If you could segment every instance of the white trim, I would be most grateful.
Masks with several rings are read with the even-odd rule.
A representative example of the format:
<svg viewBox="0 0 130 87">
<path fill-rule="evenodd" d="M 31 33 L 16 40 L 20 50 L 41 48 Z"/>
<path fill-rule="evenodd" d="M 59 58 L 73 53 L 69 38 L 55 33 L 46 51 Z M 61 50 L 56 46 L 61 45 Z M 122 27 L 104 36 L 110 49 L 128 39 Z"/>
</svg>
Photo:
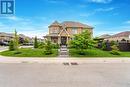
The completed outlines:
<svg viewBox="0 0 130 87">
<path fill-rule="evenodd" d="M 58 36 L 62 36 L 60 35 L 64 30 L 66 32 L 67 36 L 70 36 L 68 32 L 64 29 L 62 29 L 62 30 L 59 34 Z"/>
</svg>

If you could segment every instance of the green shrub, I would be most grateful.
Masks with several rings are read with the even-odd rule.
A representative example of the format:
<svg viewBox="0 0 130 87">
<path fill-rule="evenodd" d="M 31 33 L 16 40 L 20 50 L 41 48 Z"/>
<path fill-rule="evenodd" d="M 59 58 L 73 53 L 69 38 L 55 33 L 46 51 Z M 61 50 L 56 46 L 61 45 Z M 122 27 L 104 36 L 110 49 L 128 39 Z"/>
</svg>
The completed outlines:
<svg viewBox="0 0 130 87">
<path fill-rule="evenodd" d="M 15 50 L 14 45 L 14 43 L 12 39 L 9 44 L 9 49 L 10 51 L 14 51 Z"/>
<path fill-rule="evenodd" d="M 17 35 L 17 31 L 15 30 L 14 38 L 13 42 L 14 46 L 14 50 L 18 50 L 19 46 L 19 36 Z"/>
<path fill-rule="evenodd" d="M 94 41 L 91 37 L 91 32 L 87 30 L 85 31 L 80 34 L 76 34 L 73 38 L 74 39 L 69 42 L 69 47 L 72 48 L 76 48 L 78 50 L 79 49 L 83 49 L 81 50 L 86 49 L 88 49 L 94 47 Z M 82 53 L 81 51 L 80 53 Z"/>
<path fill-rule="evenodd" d="M 43 49 L 45 47 L 45 43 L 43 42 L 42 42 L 38 44 L 38 48 L 41 49 Z"/>
<path fill-rule="evenodd" d="M 118 45 L 115 43 L 113 43 L 111 47 L 112 49 L 112 51 L 110 53 L 114 55 L 120 55 Z"/>
<path fill-rule="evenodd" d="M 114 55 L 120 55 L 120 52 L 116 50 L 112 50 L 110 53 Z"/>
<path fill-rule="evenodd" d="M 46 40 L 45 44 L 45 48 L 44 53 L 47 55 L 52 54 L 52 43 L 48 40 Z"/>
<path fill-rule="evenodd" d="M 38 48 L 38 44 L 37 37 L 35 37 L 34 42 L 34 48 Z"/>
<path fill-rule="evenodd" d="M 52 48 L 57 49 L 59 49 L 59 44 L 52 44 Z"/>
<path fill-rule="evenodd" d="M 111 45 L 112 50 L 120 51 L 119 50 L 119 49 L 117 45 L 113 45 L 112 47 Z"/>
<path fill-rule="evenodd" d="M 102 48 L 100 49 L 104 50 L 107 50 L 106 42 L 102 42 Z"/>
</svg>

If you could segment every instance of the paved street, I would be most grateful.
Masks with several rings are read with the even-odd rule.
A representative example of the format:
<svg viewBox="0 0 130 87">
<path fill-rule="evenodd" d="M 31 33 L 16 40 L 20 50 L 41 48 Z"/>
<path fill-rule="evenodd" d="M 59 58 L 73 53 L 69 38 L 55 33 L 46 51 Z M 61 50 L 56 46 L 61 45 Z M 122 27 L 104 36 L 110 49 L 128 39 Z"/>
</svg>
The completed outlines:
<svg viewBox="0 0 130 87">
<path fill-rule="evenodd" d="M 8 47 L 6 46 L 0 46 L 0 52 L 8 49 Z"/>
<path fill-rule="evenodd" d="M 60 63 L 54 64 L 46 64 L 40 63 L 42 64 L 36 63 L 29 64 L 27 63 L 21 63 L 17 64 L 0 64 L 0 87 L 130 87 L 130 64 L 126 63 L 107 64 L 82 64 L 76 65 L 58 64 Z"/>
</svg>

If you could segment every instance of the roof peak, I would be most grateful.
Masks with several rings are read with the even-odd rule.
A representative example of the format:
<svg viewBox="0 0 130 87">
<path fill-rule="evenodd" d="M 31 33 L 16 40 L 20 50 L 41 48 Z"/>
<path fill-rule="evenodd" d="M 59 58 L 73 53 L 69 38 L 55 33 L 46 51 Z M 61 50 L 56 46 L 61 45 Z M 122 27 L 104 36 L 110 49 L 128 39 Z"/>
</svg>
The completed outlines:
<svg viewBox="0 0 130 87">
<path fill-rule="evenodd" d="M 49 26 L 61 26 L 61 24 L 56 20 Z"/>
</svg>

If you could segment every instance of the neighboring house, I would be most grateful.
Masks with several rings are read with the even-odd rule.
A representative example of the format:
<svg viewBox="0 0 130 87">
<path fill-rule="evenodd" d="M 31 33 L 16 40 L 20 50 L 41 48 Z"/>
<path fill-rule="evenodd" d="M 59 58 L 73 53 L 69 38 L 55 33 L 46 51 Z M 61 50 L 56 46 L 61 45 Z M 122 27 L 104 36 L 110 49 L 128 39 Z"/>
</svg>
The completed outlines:
<svg viewBox="0 0 130 87">
<path fill-rule="evenodd" d="M 112 36 L 108 34 L 104 34 L 100 36 L 97 38 L 104 39 L 111 37 Z"/>
<path fill-rule="evenodd" d="M 89 30 L 91 32 L 91 36 L 93 36 L 93 27 L 89 26 L 88 25 L 77 22 L 70 21 L 66 21 L 62 23 L 60 23 L 56 21 L 49 26 L 49 34 L 43 37 L 46 38 L 50 39 L 53 43 L 64 44 L 64 45 L 68 43 L 68 41 L 72 40 L 72 39 L 75 34 L 79 34 L 86 30 Z"/>
<path fill-rule="evenodd" d="M 104 37 L 104 40 L 115 41 L 123 41 L 121 40 L 129 41 L 130 43 L 130 31 L 124 31 L 126 32 L 121 32 L 114 35 L 108 36 L 109 37 Z M 100 37 L 99 36 L 99 38 L 100 38 Z M 103 38 L 103 37 L 102 36 L 102 38 Z"/>
<path fill-rule="evenodd" d="M 0 41 L 5 42 L 3 41 L 8 42 L 13 39 L 13 35 L 8 33 L 0 32 Z"/>
<path fill-rule="evenodd" d="M 0 32 L 0 42 L 9 42 L 14 38 L 14 34 L 10 33 L 8 33 Z M 19 34 L 19 38 L 23 40 L 28 39 L 29 42 L 32 42 L 32 39 L 31 38 L 26 36 L 22 34 Z"/>
</svg>

